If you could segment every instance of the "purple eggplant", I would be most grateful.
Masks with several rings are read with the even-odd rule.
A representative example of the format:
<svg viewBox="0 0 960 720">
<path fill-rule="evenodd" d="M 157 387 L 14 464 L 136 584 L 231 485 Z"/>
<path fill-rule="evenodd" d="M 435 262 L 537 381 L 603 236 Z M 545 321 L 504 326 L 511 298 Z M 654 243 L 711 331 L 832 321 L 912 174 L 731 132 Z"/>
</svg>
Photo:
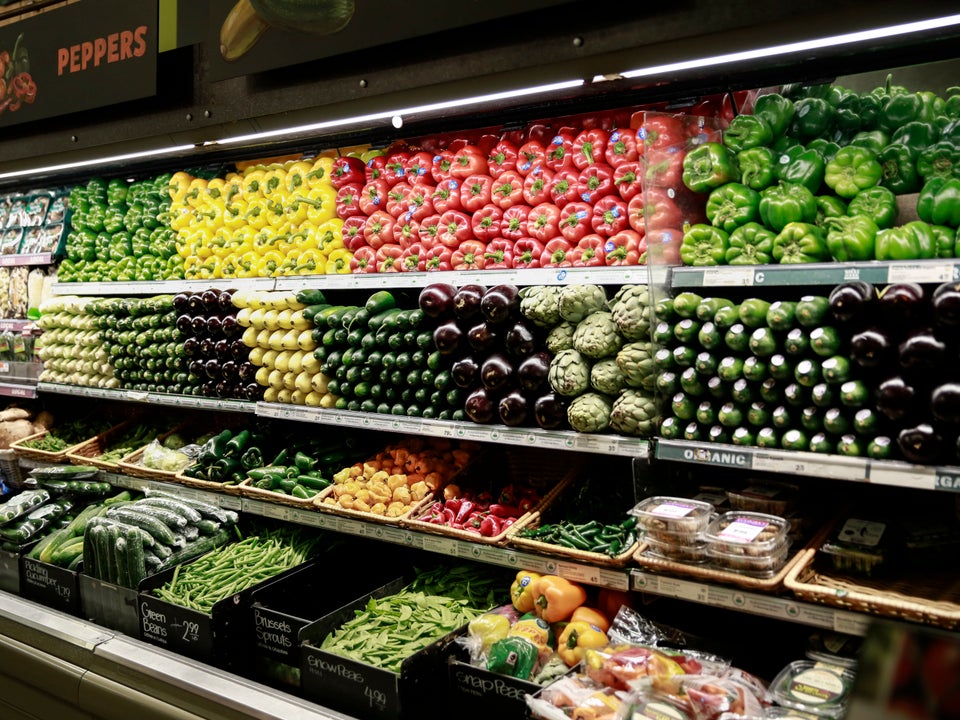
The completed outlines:
<svg viewBox="0 0 960 720">
<path fill-rule="evenodd" d="M 458 387 L 466 389 L 476 387 L 480 382 L 480 365 L 474 357 L 469 355 L 456 360 L 451 367 L 451 375 L 455 383 Z"/>
<path fill-rule="evenodd" d="M 185 314 L 188 310 L 190 299 L 190 293 L 182 292 L 174 295 L 171 302 L 174 311 L 178 314 Z"/>
<path fill-rule="evenodd" d="M 944 366 L 947 354 L 947 345 L 935 335 L 932 329 L 927 328 L 912 332 L 899 346 L 899 355 L 900 365 L 906 370 L 935 371 Z"/>
<path fill-rule="evenodd" d="M 513 390 L 502 397 L 498 404 L 498 414 L 500 419 L 503 424 L 516 427 L 526 424 L 530 413 L 529 400 L 518 390 Z"/>
<path fill-rule="evenodd" d="M 534 415 L 537 425 L 544 429 L 564 429 L 568 427 L 567 412 L 567 401 L 561 396 L 555 393 L 548 393 L 537 398 L 534 404 Z"/>
<path fill-rule="evenodd" d="M 492 350 L 498 345 L 500 338 L 500 333 L 487 322 L 480 322 L 467 329 L 467 343 L 473 350 L 481 353 L 485 353 Z"/>
<path fill-rule="evenodd" d="M 456 289 L 453 285 L 445 283 L 433 283 L 426 286 L 421 290 L 418 300 L 418 306 L 428 318 L 442 318 L 451 316 L 453 312 L 453 299 L 456 293 Z"/>
<path fill-rule="evenodd" d="M 520 303 L 519 288 L 510 284 L 501 284 L 490 288 L 485 292 L 481 300 L 481 311 L 487 322 L 495 324 L 505 322 L 518 312 Z"/>
<path fill-rule="evenodd" d="M 904 458 L 911 462 L 922 464 L 931 464 L 936 462 L 943 452 L 943 439 L 939 432 L 931 424 L 921 423 L 914 426 L 905 428 L 900 431 L 897 438 L 897 444 Z"/>
<path fill-rule="evenodd" d="M 938 420 L 949 423 L 960 423 L 960 383 L 948 382 L 935 387 L 931 393 L 930 407 L 933 417 Z"/>
<path fill-rule="evenodd" d="M 459 319 L 471 319 L 477 317 L 481 314 L 481 301 L 487 289 L 485 286 L 477 284 L 469 284 L 460 287 L 456 292 L 453 299 L 453 315 Z"/>
<path fill-rule="evenodd" d="M 521 388 L 529 392 L 535 392 L 543 388 L 547 380 L 551 357 L 547 352 L 539 352 L 530 355 L 523 359 L 516 368 L 516 377 Z"/>
<path fill-rule="evenodd" d="M 954 282 L 940 284 L 931 295 L 931 305 L 934 319 L 937 324 L 948 327 L 955 327 L 960 326 L 960 283 Z"/>
<path fill-rule="evenodd" d="M 872 327 L 857 333 L 851 338 L 850 351 L 852 359 L 862 367 L 876 367 L 886 360 L 891 351 L 891 343 L 890 338 L 886 331 Z"/>
<path fill-rule="evenodd" d="M 510 324 L 504 335 L 504 346 L 508 353 L 517 357 L 525 357 L 536 351 L 537 347 L 537 337 L 532 327 L 524 319 L 520 319 Z"/>
<path fill-rule="evenodd" d="M 464 330 L 457 324 L 456 320 L 451 319 L 439 325 L 434 329 L 433 338 L 436 349 L 443 355 L 448 355 L 453 354 L 461 350 L 464 340 Z"/>
<path fill-rule="evenodd" d="M 872 284 L 864 281 L 850 281 L 837 286 L 833 289 L 828 298 L 830 309 L 833 315 L 839 322 L 846 323 L 859 321 L 866 317 L 876 298 L 876 290 Z"/>
<path fill-rule="evenodd" d="M 481 387 L 475 390 L 468 395 L 465 401 L 464 410 L 467 416 L 475 423 L 488 423 L 496 417 L 498 412 L 496 396 L 486 389 Z"/>
<path fill-rule="evenodd" d="M 876 396 L 876 404 L 877 410 L 890 420 L 895 421 L 902 420 L 915 410 L 916 398 L 916 390 L 901 377 L 895 376 L 881 382 L 877 389 Z"/>
<path fill-rule="evenodd" d="M 482 363 L 480 369 L 480 379 L 483 386 L 489 390 L 496 391 L 504 389 L 513 382 L 514 376 L 514 368 L 511 362 L 505 355 L 498 353 L 494 353 L 486 358 Z"/>
<path fill-rule="evenodd" d="M 885 326 L 898 330 L 908 330 L 916 324 L 925 310 L 926 303 L 922 286 L 916 283 L 895 283 L 887 286 L 877 294 L 876 313 L 877 318 L 883 322 Z"/>
<path fill-rule="evenodd" d="M 184 339 L 182 345 L 184 354 L 188 357 L 194 357 L 200 354 L 201 350 L 200 351 L 201 343 L 196 337 L 190 336 Z"/>
</svg>

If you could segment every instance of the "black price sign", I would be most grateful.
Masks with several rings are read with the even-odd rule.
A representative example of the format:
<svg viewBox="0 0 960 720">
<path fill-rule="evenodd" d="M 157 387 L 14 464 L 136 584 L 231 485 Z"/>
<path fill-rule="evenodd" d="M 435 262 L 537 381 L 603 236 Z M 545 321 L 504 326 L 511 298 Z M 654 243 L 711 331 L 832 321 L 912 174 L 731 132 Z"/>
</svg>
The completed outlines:
<svg viewBox="0 0 960 720">
<path fill-rule="evenodd" d="M 21 563 L 21 594 L 27 598 L 53 608 L 75 614 L 79 612 L 79 598 L 77 572 L 38 561 L 34 559 L 23 557 Z"/>
<path fill-rule="evenodd" d="M 141 639 L 170 649 L 192 658 L 205 661 L 211 659 L 213 647 L 213 637 L 210 617 L 192 610 L 142 595 L 140 599 L 140 625 Z"/>
</svg>

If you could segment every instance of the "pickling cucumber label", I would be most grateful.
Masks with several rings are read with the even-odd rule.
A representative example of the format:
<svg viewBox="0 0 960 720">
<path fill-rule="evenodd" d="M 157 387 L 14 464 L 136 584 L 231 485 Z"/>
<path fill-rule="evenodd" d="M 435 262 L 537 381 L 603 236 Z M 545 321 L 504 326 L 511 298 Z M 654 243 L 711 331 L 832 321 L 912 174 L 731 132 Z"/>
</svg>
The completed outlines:
<svg viewBox="0 0 960 720">
<path fill-rule="evenodd" d="M 27 594 L 33 598 L 51 606 L 62 608 L 70 608 L 78 605 L 79 598 L 76 589 L 76 573 L 24 557 L 22 580 L 24 587 L 31 589 Z"/>
<path fill-rule="evenodd" d="M 846 693 L 843 679 L 835 673 L 829 670 L 816 668 L 811 668 L 800 673 L 792 679 L 788 687 L 788 693 L 795 699 L 804 703 L 817 705 L 835 702 Z"/>
</svg>

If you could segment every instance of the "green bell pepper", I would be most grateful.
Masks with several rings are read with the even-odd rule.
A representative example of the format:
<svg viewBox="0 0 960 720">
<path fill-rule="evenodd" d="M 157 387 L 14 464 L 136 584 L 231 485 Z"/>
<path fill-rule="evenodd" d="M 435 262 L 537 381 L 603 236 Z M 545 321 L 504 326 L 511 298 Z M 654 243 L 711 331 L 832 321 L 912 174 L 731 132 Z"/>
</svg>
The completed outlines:
<svg viewBox="0 0 960 720">
<path fill-rule="evenodd" d="M 896 194 L 909 194 L 917 191 L 920 186 L 920 178 L 917 172 L 914 153 L 908 146 L 897 143 L 891 143 L 882 149 L 878 155 L 882 170 L 881 185 L 888 188 Z"/>
<path fill-rule="evenodd" d="M 823 158 L 825 162 L 829 162 L 836 154 L 840 150 L 840 145 L 834 141 L 823 138 L 815 138 L 806 145 L 807 149 L 817 150 Z"/>
<path fill-rule="evenodd" d="M 875 128 L 882 105 L 880 98 L 870 93 L 860 93 L 860 110 L 861 126 L 866 129 Z"/>
<path fill-rule="evenodd" d="M 840 149 L 835 157 L 826 165 L 825 182 L 838 196 L 848 199 L 853 197 L 862 190 L 879 184 L 882 176 L 882 168 L 877 158 L 877 153 L 867 148 L 855 146 L 845 146 Z"/>
<path fill-rule="evenodd" d="M 815 197 L 817 205 L 817 214 L 815 223 L 822 226 L 826 220 L 832 217 L 843 217 L 847 215 L 847 204 L 839 198 L 833 195 L 819 195 Z"/>
<path fill-rule="evenodd" d="M 759 210 L 762 221 L 768 227 L 776 232 L 780 231 L 788 224 L 792 222 L 802 222 L 811 223 L 815 221 L 817 214 L 817 204 L 814 194 L 804 186 L 799 184 L 781 182 L 764 190 L 760 194 Z"/>
<path fill-rule="evenodd" d="M 890 96 L 884 104 L 877 119 L 877 125 L 879 129 L 890 134 L 894 133 L 897 129 L 913 121 L 924 121 L 929 122 L 933 120 L 934 115 L 930 106 L 926 104 L 920 94 L 907 92 Z"/>
<path fill-rule="evenodd" d="M 861 131 L 855 134 L 848 144 L 860 147 L 865 147 L 878 153 L 890 142 L 889 136 L 885 133 L 879 130 L 874 130 L 870 131 Z"/>
<path fill-rule="evenodd" d="M 875 256 L 876 236 L 879 229 L 876 223 L 867 215 L 855 215 L 847 217 L 835 217 L 829 218 L 825 221 L 827 249 L 833 259 L 840 262 L 873 260 Z"/>
<path fill-rule="evenodd" d="M 943 225 L 955 228 L 960 227 L 960 179 L 954 178 L 935 177 L 925 182 L 920 191 L 917 202 L 917 214 L 920 219 L 934 225 Z"/>
<path fill-rule="evenodd" d="M 780 156 L 776 169 L 776 176 L 779 181 L 800 184 L 806 187 L 812 193 L 818 193 L 824 180 L 826 163 L 819 151 L 815 149 L 804 149 L 799 145 L 799 151 L 793 154 L 787 153 Z"/>
<path fill-rule="evenodd" d="M 909 222 L 900 226 L 879 230 L 876 237 L 876 260 L 908 260 L 927 259 L 935 257 L 937 252 L 936 241 L 931 226 L 926 222 L 920 220 Z"/>
<path fill-rule="evenodd" d="M 939 134 L 932 123 L 917 120 L 909 122 L 895 130 L 890 138 L 890 142 L 907 147 L 915 157 L 923 150 L 936 142 Z"/>
<path fill-rule="evenodd" d="M 767 264 L 772 261 L 773 242 L 776 234 L 758 222 L 749 222 L 737 228 L 728 236 L 728 248 L 725 254 L 725 262 L 730 265 L 744 265 Z"/>
<path fill-rule="evenodd" d="M 719 265 L 724 262 L 729 243 L 728 234 L 721 229 L 710 225 L 699 223 L 688 227 L 684 234 L 680 249 L 681 260 L 684 265 L 699 266 Z"/>
<path fill-rule="evenodd" d="M 770 125 L 762 116 L 755 115 L 739 114 L 732 119 L 722 134 L 723 144 L 733 152 L 738 153 L 743 150 L 755 147 L 768 145 L 774 141 L 774 133 Z"/>
<path fill-rule="evenodd" d="M 134 231 L 131 237 L 131 252 L 134 257 L 139 257 L 149 252 L 150 245 L 149 241 L 150 231 L 142 227 Z"/>
<path fill-rule="evenodd" d="M 124 227 L 130 232 L 134 232 L 142 226 L 142 220 L 144 208 L 141 202 L 135 201 L 127 206 L 127 209 L 124 215 Z"/>
<path fill-rule="evenodd" d="M 794 115 L 794 101 L 778 93 L 767 93 L 758 97 L 755 101 L 753 111 L 754 115 L 762 118 L 770 127 L 775 138 L 783 135 L 789 127 Z"/>
<path fill-rule="evenodd" d="M 936 257 L 943 259 L 955 257 L 956 251 L 956 236 L 957 234 L 956 229 L 941 225 L 930 225 L 934 235 L 936 250 Z"/>
<path fill-rule="evenodd" d="M 870 217 L 880 229 L 893 227 L 897 221 L 899 210 L 896 195 L 889 189 L 882 186 L 877 186 L 863 190 L 852 198 L 848 205 L 847 211 L 849 215 L 864 215 Z"/>
<path fill-rule="evenodd" d="M 740 173 L 736 163 L 736 155 L 723 144 L 715 142 L 706 142 L 691 150 L 684 158 L 682 168 L 682 179 L 686 187 L 692 191 L 700 193 L 706 193 L 728 182 L 739 181 Z"/>
<path fill-rule="evenodd" d="M 125 181 L 119 178 L 113 178 L 107 183 L 106 195 L 107 203 L 113 206 L 120 205 L 125 203 L 128 189 Z"/>
<path fill-rule="evenodd" d="M 107 183 L 102 177 L 93 177 L 88 180 L 85 189 L 87 199 L 92 203 L 96 203 L 105 205 L 107 202 Z"/>
<path fill-rule="evenodd" d="M 760 194 L 742 183 L 730 182 L 712 190 L 707 199 L 705 210 L 707 218 L 711 224 L 729 233 L 741 225 L 759 220 L 759 208 Z"/>
<path fill-rule="evenodd" d="M 791 124 L 789 134 L 805 142 L 825 135 L 833 128 L 836 117 L 836 109 L 825 99 L 813 97 L 807 97 L 794 102 L 794 114 Z"/>
<path fill-rule="evenodd" d="M 769 187 L 775 180 L 776 156 L 773 150 L 768 147 L 761 146 L 743 150 L 737 154 L 736 160 L 741 172 L 741 183 L 754 190 L 759 191 Z"/>
<path fill-rule="evenodd" d="M 946 140 L 941 140 L 921 151 L 917 157 L 916 164 L 917 172 L 923 182 L 936 177 L 950 178 L 955 177 L 960 177 L 960 144 Z"/>
<path fill-rule="evenodd" d="M 795 264 L 819 262 L 829 260 L 830 256 L 822 228 L 810 222 L 790 222 L 778 233 L 774 240 L 772 255 L 779 264 Z"/>
</svg>

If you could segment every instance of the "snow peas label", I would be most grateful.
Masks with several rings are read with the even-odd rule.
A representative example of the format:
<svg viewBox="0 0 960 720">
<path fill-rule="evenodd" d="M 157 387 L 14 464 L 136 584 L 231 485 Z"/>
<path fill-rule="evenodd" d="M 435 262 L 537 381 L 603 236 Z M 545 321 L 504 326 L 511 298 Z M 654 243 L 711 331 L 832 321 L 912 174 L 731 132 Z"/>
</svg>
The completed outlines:
<svg viewBox="0 0 960 720">
<path fill-rule="evenodd" d="M 336 698 L 336 710 L 365 717 L 395 718 L 399 716 L 400 703 L 397 674 L 386 670 L 381 670 L 319 649 L 307 644 L 302 647 L 301 680 L 305 693 L 329 704 L 332 698 Z"/>
<path fill-rule="evenodd" d="M 74 614 L 78 614 L 80 606 L 76 572 L 24 557 L 21 561 L 21 593 L 26 597 L 47 606 Z"/>
</svg>

